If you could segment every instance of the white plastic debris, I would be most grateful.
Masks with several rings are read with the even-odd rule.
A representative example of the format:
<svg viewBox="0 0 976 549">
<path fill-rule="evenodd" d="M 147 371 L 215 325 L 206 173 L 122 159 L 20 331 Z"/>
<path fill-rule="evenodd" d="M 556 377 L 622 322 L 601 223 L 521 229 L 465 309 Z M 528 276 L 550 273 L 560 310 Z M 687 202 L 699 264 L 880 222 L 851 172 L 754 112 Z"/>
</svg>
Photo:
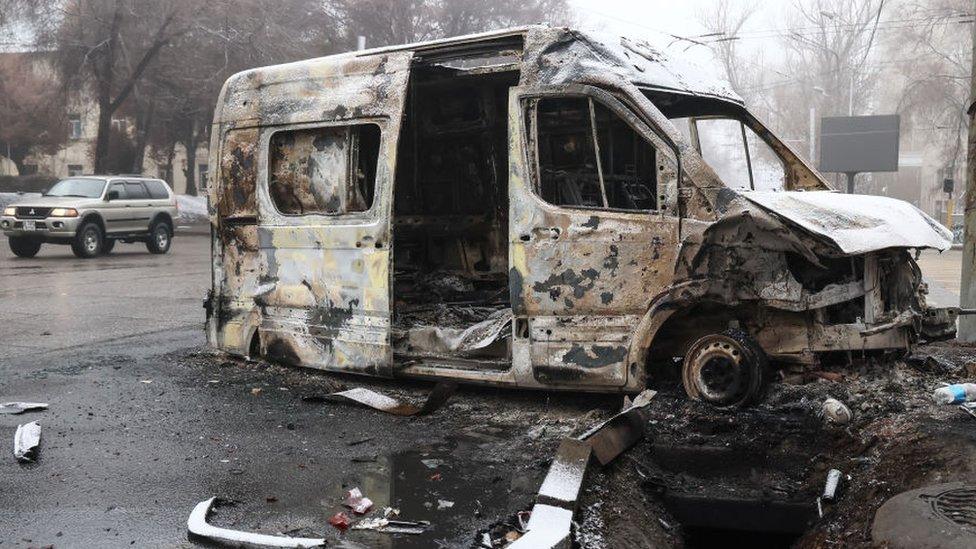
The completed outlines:
<svg viewBox="0 0 976 549">
<path fill-rule="evenodd" d="M 852 414 L 850 410 L 845 404 L 838 400 L 833 398 L 827 398 L 822 405 L 822 413 L 826 419 L 832 423 L 840 425 L 847 425 L 852 419 Z"/>
<path fill-rule="evenodd" d="M 375 517 L 373 518 L 363 519 L 352 526 L 352 530 L 371 530 L 384 533 L 407 534 L 420 535 L 430 526 L 430 521 L 415 521 L 393 520 L 387 518 Z"/>
<path fill-rule="evenodd" d="M 246 544 L 254 546 L 290 548 L 305 548 L 320 547 L 325 545 L 325 538 L 302 538 L 261 534 L 233 530 L 211 526 L 206 521 L 210 508 L 216 498 L 212 497 L 197 504 L 191 513 L 187 523 L 188 531 L 194 535 L 227 544 L 239 545 Z"/>
<path fill-rule="evenodd" d="M 440 510 L 448 509 L 453 507 L 455 502 L 447 500 L 439 499 L 438 498 L 437 505 L 438 503 L 437 509 Z"/>
<path fill-rule="evenodd" d="M 933 398 L 937 404 L 959 404 L 959 403 L 976 401 L 976 384 L 970 383 L 963 383 L 944 386 L 937 389 L 933 392 Z"/>
<path fill-rule="evenodd" d="M 31 402 L 8 402 L 0 404 L 0 414 L 19 414 L 26 411 L 41 410 L 47 409 L 49 405 L 47 403 Z"/>
<path fill-rule="evenodd" d="M 30 462 L 35 460 L 38 447 L 40 443 L 41 428 L 37 421 L 19 425 L 16 431 L 14 439 L 14 454 L 17 460 L 24 462 Z"/>
<path fill-rule="evenodd" d="M 355 513 L 361 515 L 366 513 L 373 506 L 373 502 L 362 494 L 361 490 L 357 487 L 347 491 L 345 505 L 351 509 Z"/>
</svg>

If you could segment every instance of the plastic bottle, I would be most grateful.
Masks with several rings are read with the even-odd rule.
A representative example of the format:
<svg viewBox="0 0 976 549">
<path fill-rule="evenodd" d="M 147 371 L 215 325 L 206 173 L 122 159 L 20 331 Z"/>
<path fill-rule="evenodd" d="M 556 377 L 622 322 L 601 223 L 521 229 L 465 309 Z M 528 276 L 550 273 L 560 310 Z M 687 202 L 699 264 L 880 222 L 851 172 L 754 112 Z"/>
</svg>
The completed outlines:
<svg viewBox="0 0 976 549">
<path fill-rule="evenodd" d="M 933 396 L 936 403 L 943 404 L 958 404 L 964 402 L 969 402 L 976 401 L 976 384 L 972 383 L 964 383 L 950 385 L 938 388 L 934 391 Z"/>
</svg>

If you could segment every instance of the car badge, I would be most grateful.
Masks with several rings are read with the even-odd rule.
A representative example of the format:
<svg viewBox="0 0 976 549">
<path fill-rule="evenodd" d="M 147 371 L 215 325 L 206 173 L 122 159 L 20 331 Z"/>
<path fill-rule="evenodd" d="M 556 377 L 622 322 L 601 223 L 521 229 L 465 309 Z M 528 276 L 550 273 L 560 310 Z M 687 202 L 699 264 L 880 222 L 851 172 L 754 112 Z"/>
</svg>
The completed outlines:
<svg viewBox="0 0 976 549">
<path fill-rule="evenodd" d="M 29 215 L 35 215 L 35 211 L 33 208 L 29 210 Z"/>
</svg>

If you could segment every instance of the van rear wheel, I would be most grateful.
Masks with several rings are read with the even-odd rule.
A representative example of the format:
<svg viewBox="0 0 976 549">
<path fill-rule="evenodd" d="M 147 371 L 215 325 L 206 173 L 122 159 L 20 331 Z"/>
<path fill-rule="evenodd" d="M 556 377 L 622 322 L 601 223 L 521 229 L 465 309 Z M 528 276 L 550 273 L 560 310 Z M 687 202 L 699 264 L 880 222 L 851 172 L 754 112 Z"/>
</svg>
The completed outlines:
<svg viewBox="0 0 976 549">
<path fill-rule="evenodd" d="M 9 246 L 11 250 L 16 256 L 26 258 L 34 257 L 40 250 L 42 243 L 37 240 L 25 237 L 20 237 L 10 236 L 8 239 Z"/>
<path fill-rule="evenodd" d="M 692 399 L 704 401 L 716 407 L 741 407 L 753 402 L 760 393 L 763 386 L 768 360 L 763 350 L 751 337 L 739 330 L 729 330 L 721 334 L 709 334 L 699 339 L 692 344 L 685 355 L 682 370 L 682 381 L 687 394 Z"/>
</svg>

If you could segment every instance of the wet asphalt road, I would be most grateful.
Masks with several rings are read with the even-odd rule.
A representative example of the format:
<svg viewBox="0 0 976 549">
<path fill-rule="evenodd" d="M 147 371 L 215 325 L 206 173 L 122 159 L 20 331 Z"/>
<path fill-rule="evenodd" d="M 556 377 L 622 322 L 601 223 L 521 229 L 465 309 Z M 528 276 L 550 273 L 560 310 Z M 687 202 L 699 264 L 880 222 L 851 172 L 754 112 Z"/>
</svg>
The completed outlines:
<svg viewBox="0 0 976 549">
<path fill-rule="evenodd" d="M 512 392 L 463 389 L 444 409 L 429 417 L 405 419 L 355 407 L 303 402 L 300 395 L 328 393 L 338 380 L 352 387 L 366 381 L 264 364 L 229 363 L 202 353 L 203 297 L 209 285 L 208 238 L 200 236 L 177 237 L 170 255 L 152 256 L 140 245 L 119 245 L 110 257 L 79 261 L 64 247 L 47 246 L 36 259 L 14 259 L 3 241 L 0 257 L 0 401 L 43 401 L 52 404 L 48 411 L 0 416 L 0 547 L 195 547 L 186 534 L 186 520 L 195 503 L 217 494 L 238 503 L 216 509 L 210 522 L 244 530 L 326 536 L 332 547 L 421 547 L 469 545 L 476 531 L 531 503 L 546 467 L 523 449 L 514 452 L 505 428 L 528 429 L 521 416 L 534 406 L 548 414 L 550 400 Z M 358 485 L 380 508 L 390 503 L 401 508 L 403 519 L 432 521 L 435 529 L 420 538 L 358 531 L 341 537 L 325 520 L 341 508 L 343 490 Z M 18 464 L 11 453 L 16 425 L 37 419 L 43 428 L 40 456 L 36 464 Z M 417 402 L 430 387 L 379 382 L 370 386 Z M 575 399 L 568 396 L 561 405 L 582 411 Z M 479 425 L 472 417 L 481 417 L 502 427 Z M 556 442 L 544 442 L 541 451 L 548 454 Z M 498 403 L 514 410 L 507 417 Z"/>
</svg>

